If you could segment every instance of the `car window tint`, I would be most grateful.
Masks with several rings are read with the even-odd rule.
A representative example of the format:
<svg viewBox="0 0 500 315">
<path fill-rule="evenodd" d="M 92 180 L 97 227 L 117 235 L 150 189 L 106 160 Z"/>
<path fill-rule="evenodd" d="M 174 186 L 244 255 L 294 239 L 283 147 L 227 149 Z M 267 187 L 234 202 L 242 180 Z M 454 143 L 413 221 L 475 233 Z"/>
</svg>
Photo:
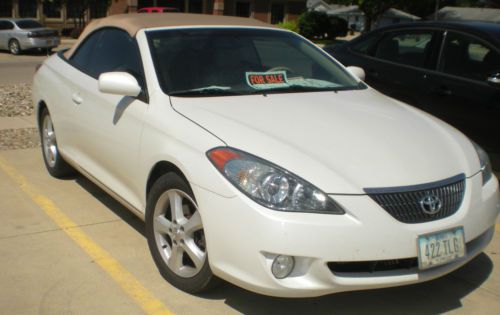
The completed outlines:
<svg viewBox="0 0 500 315">
<path fill-rule="evenodd" d="M 351 48 L 352 50 L 365 54 L 369 54 L 371 51 L 373 47 L 380 37 L 379 35 L 372 34 L 370 35 L 369 35 L 363 39 L 361 39 L 352 45 Z"/>
<path fill-rule="evenodd" d="M 17 26 L 22 29 L 26 29 L 39 28 L 43 27 L 41 24 L 35 21 L 31 20 L 21 20 L 16 22 Z"/>
<path fill-rule="evenodd" d="M 167 94 L 178 95 L 184 93 L 195 95 L 224 94 L 233 95 L 250 94 L 266 90 L 278 93 L 291 93 L 299 91 L 309 91 L 365 88 L 348 73 L 334 62 L 322 51 L 290 32 L 252 29 L 196 29 L 153 31 L 147 33 L 152 54 L 159 79 L 163 89 Z M 278 84 L 279 78 L 284 78 L 283 84 Z M 251 82 L 250 76 L 259 79 Z M 269 80 L 270 84 L 264 84 L 263 80 Z M 260 84 L 264 86 L 254 86 Z"/>
<path fill-rule="evenodd" d="M 0 21 L 0 30 L 10 30 L 14 28 L 14 26 L 11 22 L 7 21 Z"/>
<path fill-rule="evenodd" d="M 472 37 L 462 34 L 451 32 L 447 34 L 442 59 L 442 70 L 446 73 L 470 79 L 481 81 L 486 81 L 489 75 L 500 71 L 500 55 L 492 49 Z"/>
<path fill-rule="evenodd" d="M 411 33 L 402 33 L 386 35 L 378 44 L 375 51 L 375 57 L 386 60 L 402 64 L 420 67 L 424 67 L 427 55 L 430 49 L 432 37 L 432 32 L 413 32 Z"/>
<path fill-rule="evenodd" d="M 116 29 L 104 29 L 101 35 L 93 48 L 92 56 L 85 70 L 89 75 L 95 78 L 98 78 L 100 74 L 107 72 L 118 71 L 128 72 L 133 75 L 142 83 L 143 81 L 143 74 L 141 61 L 136 41 L 132 38 L 124 31 Z"/>
<path fill-rule="evenodd" d="M 308 77 L 312 76 L 313 66 L 313 62 L 311 58 L 297 50 L 296 48 L 285 42 L 278 42 L 271 39 L 269 40 L 254 40 L 253 43 L 261 62 L 264 68 L 271 69 L 276 67 L 293 69 L 298 74 Z M 288 53 L 285 55 L 281 54 L 284 50 Z"/>
<path fill-rule="evenodd" d="M 97 31 L 90 35 L 79 47 L 74 54 L 70 58 L 71 63 L 76 67 L 85 72 L 88 67 L 88 64 L 91 59 L 91 56 L 93 52 L 94 47 L 97 41 L 102 34 L 103 31 Z"/>
</svg>

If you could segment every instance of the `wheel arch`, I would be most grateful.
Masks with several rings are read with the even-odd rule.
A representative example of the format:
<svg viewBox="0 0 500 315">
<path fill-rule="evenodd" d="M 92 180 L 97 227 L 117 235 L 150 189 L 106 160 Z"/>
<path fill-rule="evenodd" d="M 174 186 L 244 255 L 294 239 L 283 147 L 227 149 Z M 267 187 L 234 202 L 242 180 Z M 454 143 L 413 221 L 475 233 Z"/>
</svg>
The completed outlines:
<svg viewBox="0 0 500 315">
<path fill-rule="evenodd" d="M 45 101 L 43 100 L 41 100 L 37 102 L 37 105 L 35 109 L 35 114 L 37 125 L 40 127 L 41 120 L 41 116 L 44 109 L 45 109 L 49 110 L 47 105 Z"/>
<path fill-rule="evenodd" d="M 17 41 L 19 45 L 19 49 L 22 50 L 23 50 L 23 47 L 22 47 L 20 39 L 16 37 L 10 37 L 7 42 L 7 48 L 11 47 L 10 46 L 10 44 L 12 40 L 16 40 Z"/>
<path fill-rule="evenodd" d="M 148 176 L 146 187 L 146 200 L 153 185 L 156 181 L 159 178 L 163 175 L 171 172 L 176 174 L 180 176 L 186 183 L 186 184 L 190 186 L 190 184 L 187 178 L 178 166 L 171 162 L 165 160 L 161 161 L 158 161 L 151 169 Z"/>
</svg>

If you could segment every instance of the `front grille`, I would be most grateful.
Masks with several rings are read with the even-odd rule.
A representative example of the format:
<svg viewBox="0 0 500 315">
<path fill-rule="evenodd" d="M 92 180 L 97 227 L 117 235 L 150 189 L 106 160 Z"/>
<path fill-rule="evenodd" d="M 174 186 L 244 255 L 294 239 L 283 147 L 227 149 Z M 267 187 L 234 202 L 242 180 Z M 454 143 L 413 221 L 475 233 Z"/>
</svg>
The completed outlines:
<svg viewBox="0 0 500 315">
<path fill-rule="evenodd" d="M 364 189 L 367 194 L 394 218 L 401 222 L 410 224 L 427 222 L 441 219 L 452 215 L 458 210 L 462 202 L 465 190 L 465 176 L 461 174 L 448 179 L 432 183 L 420 185 L 400 187 L 380 188 L 368 188 Z M 429 197 L 438 199 L 441 205 L 440 209 L 436 213 L 432 213 L 422 205 L 422 199 Z"/>
<path fill-rule="evenodd" d="M 403 259 L 382 260 L 374 261 L 345 262 L 331 262 L 327 263 L 328 268 L 335 273 L 346 273 L 375 272 L 395 270 L 406 269 L 410 269 L 418 266 L 418 262 L 417 258 L 407 258 Z"/>
<path fill-rule="evenodd" d="M 401 271 L 413 269 L 418 267 L 418 257 L 413 257 L 411 258 L 405 258 L 384 260 L 364 261 L 352 261 L 328 262 L 327 265 L 331 272 L 343 276 L 347 276 L 345 274 L 374 273 L 374 276 L 379 276 L 375 273 L 384 271 L 393 271 L 397 270 Z M 466 254 L 472 256 L 476 253 L 482 250 L 481 246 L 486 246 L 491 239 L 494 233 L 494 227 L 492 227 L 474 239 L 466 243 Z M 355 277 L 360 275 L 351 275 Z"/>
</svg>

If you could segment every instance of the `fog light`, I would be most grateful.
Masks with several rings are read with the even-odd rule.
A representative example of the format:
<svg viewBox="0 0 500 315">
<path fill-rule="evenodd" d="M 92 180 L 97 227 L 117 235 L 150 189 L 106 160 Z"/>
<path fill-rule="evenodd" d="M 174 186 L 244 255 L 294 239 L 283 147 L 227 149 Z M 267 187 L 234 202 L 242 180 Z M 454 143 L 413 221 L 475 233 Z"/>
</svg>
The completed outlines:
<svg viewBox="0 0 500 315">
<path fill-rule="evenodd" d="M 280 255 L 278 255 L 274 260 L 272 264 L 271 270 L 274 277 L 278 279 L 282 279 L 286 277 L 290 274 L 293 269 L 294 265 L 294 258 L 290 256 Z"/>
</svg>

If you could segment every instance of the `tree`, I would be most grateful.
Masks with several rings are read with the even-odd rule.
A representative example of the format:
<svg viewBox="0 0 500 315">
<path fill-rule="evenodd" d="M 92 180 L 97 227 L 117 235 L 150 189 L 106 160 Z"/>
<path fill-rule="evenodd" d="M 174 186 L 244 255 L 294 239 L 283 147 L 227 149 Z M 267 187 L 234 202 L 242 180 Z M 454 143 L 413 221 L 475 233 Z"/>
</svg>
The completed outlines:
<svg viewBox="0 0 500 315">
<path fill-rule="evenodd" d="M 302 13 L 298 20 L 297 27 L 300 34 L 310 39 L 315 38 L 322 38 L 333 39 L 338 36 L 345 36 L 347 33 L 347 22 L 344 20 L 337 17 L 331 17 L 326 14 L 327 13 L 315 11 L 310 11 Z"/>
<path fill-rule="evenodd" d="M 329 0 L 328 3 L 334 3 L 348 5 L 358 5 L 359 9 L 364 13 L 365 19 L 365 31 L 371 30 L 372 24 L 388 9 L 397 5 L 404 3 L 409 1 L 401 0 Z M 413 0 L 412 2 L 417 0 Z"/>
<path fill-rule="evenodd" d="M 388 9 L 392 7 L 395 8 L 400 9 L 414 15 L 425 18 L 435 12 L 436 5 L 440 8 L 447 6 L 474 7 L 487 7 L 500 8 L 500 0 L 325 0 L 329 3 L 333 3 L 347 5 L 358 5 L 360 9 L 365 15 L 365 29 L 366 31 L 370 30 L 373 23 Z"/>
</svg>

